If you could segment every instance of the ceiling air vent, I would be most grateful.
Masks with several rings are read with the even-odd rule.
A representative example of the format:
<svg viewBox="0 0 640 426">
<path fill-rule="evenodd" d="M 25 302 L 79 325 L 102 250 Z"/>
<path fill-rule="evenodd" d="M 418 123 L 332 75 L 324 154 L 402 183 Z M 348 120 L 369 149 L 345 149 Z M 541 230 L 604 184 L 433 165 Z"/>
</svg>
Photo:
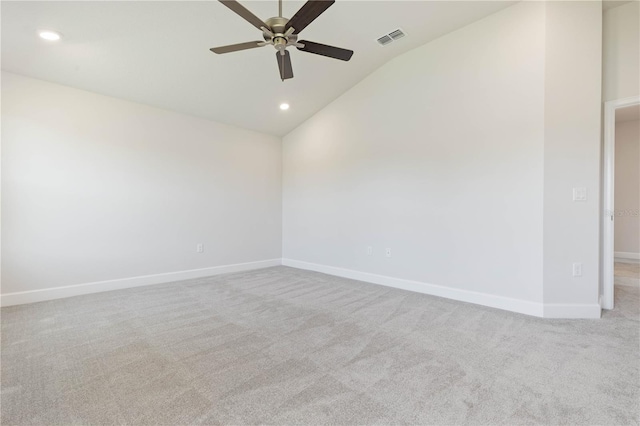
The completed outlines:
<svg viewBox="0 0 640 426">
<path fill-rule="evenodd" d="M 396 40 L 397 40 L 406 36 L 406 35 L 401 29 L 397 29 L 393 31 L 378 38 L 377 41 L 380 45 L 384 46 L 389 44 Z"/>
<path fill-rule="evenodd" d="M 397 40 L 405 36 L 405 34 L 401 29 L 397 29 L 389 34 L 389 35 L 393 40 Z"/>
<path fill-rule="evenodd" d="M 388 44 L 392 42 L 393 40 L 389 35 L 385 35 L 377 39 L 377 42 L 381 45 L 383 46 Z"/>
</svg>

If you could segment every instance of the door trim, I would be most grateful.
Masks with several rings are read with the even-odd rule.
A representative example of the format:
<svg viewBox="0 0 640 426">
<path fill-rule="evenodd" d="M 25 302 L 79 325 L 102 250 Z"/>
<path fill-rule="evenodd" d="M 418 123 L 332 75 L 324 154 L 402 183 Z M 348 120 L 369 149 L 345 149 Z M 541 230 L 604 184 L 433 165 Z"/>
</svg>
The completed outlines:
<svg viewBox="0 0 640 426">
<path fill-rule="evenodd" d="M 614 200 L 615 178 L 615 110 L 640 104 L 640 96 L 637 96 L 604 102 L 604 121 L 603 193 L 602 228 L 603 242 L 602 247 L 602 267 L 603 271 L 602 280 L 602 309 L 613 309 L 614 305 L 614 229 L 615 207 Z"/>
</svg>

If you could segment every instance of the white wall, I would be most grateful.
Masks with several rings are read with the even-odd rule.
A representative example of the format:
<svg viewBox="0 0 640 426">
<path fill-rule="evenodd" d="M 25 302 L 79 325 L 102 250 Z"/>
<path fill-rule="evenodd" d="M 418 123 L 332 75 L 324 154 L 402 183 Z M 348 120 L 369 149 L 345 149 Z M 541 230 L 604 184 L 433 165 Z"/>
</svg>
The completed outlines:
<svg viewBox="0 0 640 426">
<path fill-rule="evenodd" d="M 544 304 L 557 305 L 557 309 L 571 309 L 566 305 L 587 305 L 594 307 L 598 304 L 599 286 L 599 256 L 601 123 L 602 5 L 597 1 L 550 1 L 546 6 L 545 105 L 544 185 Z M 576 202 L 572 201 L 572 191 L 576 188 L 586 188 L 588 201 Z M 572 277 L 572 263 L 582 263 L 582 277 Z"/>
<path fill-rule="evenodd" d="M 283 256 L 291 264 L 394 284 L 409 279 L 418 290 L 423 282 L 425 291 L 528 313 L 557 317 L 597 317 L 601 313 L 598 303 L 599 195 L 602 11 L 600 2 L 523 2 L 434 41 L 391 61 L 284 138 L 283 189 Z M 572 187 L 587 187 L 589 201 L 575 204 L 572 200 Z M 583 263 L 583 277 L 572 278 L 573 262 Z M 392 248 L 392 258 L 384 257 L 384 247 Z M 367 245 L 375 247 L 372 257 L 366 254 Z"/>
<path fill-rule="evenodd" d="M 640 120 L 616 122 L 615 135 L 615 210 L 616 214 L 615 225 L 614 249 L 616 253 L 629 253 L 640 255 L 640 219 L 639 215 L 640 207 Z"/>
<path fill-rule="evenodd" d="M 282 156 L 277 138 L 8 74 L 3 74 L 3 293 L 280 257 L 280 234 L 283 257 L 289 261 L 364 274 L 377 282 L 394 284 L 402 280 L 413 289 L 538 315 L 579 317 L 600 315 L 597 305 L 602 12 L 600 2 L 522 2 L 390 61 L 284 138 Z M 586 187 L 590 198 L 585 204 L 571 202 L 572 187 Z M 571 278 L 571 262 L 583 262 L 583 278 Z M 205 254 L 194 253 L 198 241 L 206 244 Z"/>
<path fill-rule="evenodd" d="M 2 294 L 154 274 L 281 258 L 281 144 L 278 138 L 121 100 L 2 72 Z M 205 243 L 205 253 L 196 253 L 196 243 Z"/>
<path fill-rule="evenodd" d="M 640 95 L 640 1 L 631 2 L 605 11 L 603 18 L 603 100 L 607 101 Z"/>
<path fill-rule="evenodd" d="M 543 3 L 523 2 L 407 53 L 392 60 L 284 138 L 283 189 L 283 257 L 303 261 L 527 301 L 542 302 L 544 95 L 545 9 Z M 392 248 L 392 258 L 386 258 L 383 252 L 386 247 Z M 366 246 L 373 246 L 373 256 L 366 255 Z"/>
</svg>

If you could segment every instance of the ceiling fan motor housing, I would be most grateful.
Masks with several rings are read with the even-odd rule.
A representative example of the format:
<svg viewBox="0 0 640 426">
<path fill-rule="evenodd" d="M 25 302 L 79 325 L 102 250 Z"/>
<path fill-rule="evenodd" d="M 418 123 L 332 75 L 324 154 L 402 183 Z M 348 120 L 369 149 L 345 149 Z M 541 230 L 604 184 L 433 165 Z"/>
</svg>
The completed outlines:
<svg viewBox="0 0 640 426">
<path fill-rule="evenodd" d="M 276 49 L 283 50 L 289 45 L 296 43 L 298 36 L 295 34 L 285 35 L 285 27 L 289 20 L 289 19 L 282 17 L 273 17 L 266 20 L 265 22 L 269 27 L 274 36 L 272 38 L 268 33 L 263 33 L 263 37 L 267 43 L 273 44 Z"/>
<path fill-rule="evenodd" d="M 285 49 L 287 45 L 287 41 L 284 37 L 280 37 L 276 36 L 277 37 L 274 37 L 272 42 L 273 42 L 274 47 L 278 50 L 281 51 Z"/>
</svg>

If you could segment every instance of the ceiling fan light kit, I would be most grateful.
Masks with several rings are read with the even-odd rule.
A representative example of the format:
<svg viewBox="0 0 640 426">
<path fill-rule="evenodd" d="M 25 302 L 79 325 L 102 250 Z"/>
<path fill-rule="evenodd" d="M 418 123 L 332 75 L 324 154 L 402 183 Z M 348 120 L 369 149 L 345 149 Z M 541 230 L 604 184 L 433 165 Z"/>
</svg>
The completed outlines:
<svg viewBox="0 0 640 426">
<path fill-rule="evenodd" d="M 264 41 L 254 41 L 212 48 L 210 50 L 217 54 L 222 54 L 271 45 L 276 49 L 276 55 L 281 81 L 293 78 L 293 73 L 290 56 L 287 48 L 292 46 L 301 51 L 346 61 L 350 60 L 353 51 L 304 40 L 298 41 L 299 33 L 332 5 L 336 0 L 308 0 L 291 19 L 282 17 L 282 0 L 278 1 L 279 11 L 279 16 L 270 18 L 264 22 L 235 0 L 218 0 L 223 4 L 262 32 Z"/>
</svg>

